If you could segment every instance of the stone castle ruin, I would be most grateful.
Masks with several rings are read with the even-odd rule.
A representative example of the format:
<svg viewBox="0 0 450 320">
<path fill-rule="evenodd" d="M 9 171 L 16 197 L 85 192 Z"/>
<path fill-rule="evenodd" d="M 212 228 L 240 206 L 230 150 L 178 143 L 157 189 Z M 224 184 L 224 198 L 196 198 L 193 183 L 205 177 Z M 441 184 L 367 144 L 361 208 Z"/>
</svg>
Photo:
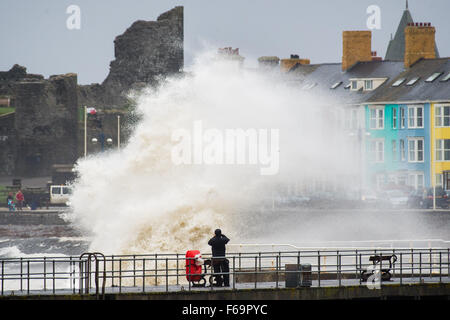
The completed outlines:
<svg viewBox="0 0 450 320">
<path fill-rule="evenodd" d="M 84 152 L 84 106 L 94 107 L 99 111 L 95 119 L 88 119 L 88 137 L 109 137 L 117 142 L 117 115 L 122 115 L 122 126 L 126 126 L 126 115 L 130 102 L 126 97 L 130 90 L 137 90 L 145 86 L 156 85 L 161 77 L 181 73 L 184 65 L 184 47 L 183 6 L 178 6 L 160 15 L 156 21 L 136 21 L 121 35 L 115 37 L 115 60 L 111 61 L 109 74 L 102 84 L 78 85 L 76 73 L 51 76 L 47 79 L 40 75 L 28 74 L 25 67 L 16 64 L 8 71 L 0 73 L 0 101 L 8 101 L 8 107 L 13 108 L 11 112 L 0 112 L 0 175 L 31 176 L 50 175 L 52 166 L 56 164 L 73 164 Z M 89 146 L 90 152 L 99 151 L 99 146 Z M 121 132 L 120 141 L 126 140 L 126 130 Z"/>
</svg>

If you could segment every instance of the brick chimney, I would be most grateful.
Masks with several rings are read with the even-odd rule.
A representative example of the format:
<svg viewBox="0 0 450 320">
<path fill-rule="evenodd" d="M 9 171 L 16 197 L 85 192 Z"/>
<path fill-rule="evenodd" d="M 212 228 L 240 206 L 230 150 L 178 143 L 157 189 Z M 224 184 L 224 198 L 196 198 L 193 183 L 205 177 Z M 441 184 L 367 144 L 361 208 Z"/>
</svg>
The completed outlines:
<svg viewBox="0 0 450 320">
<path fill-rule="evenodd" d="M 300 59 L 299 56 L 300 55 L 292 54 L 291 53 L 290 58 L 286 59 L 281 59 L 281 71 L 285 71 L 285 72 L 289 71 L 292 67 L 299 63 L 300 64 L 310 64 L 310 60 L 308 59 Z"/>
<path fill-rule="evenodd" d="M 371 31 L 343 31 L 343 47 L 342 66 L 342 70 L 345 71 L 358 62 L 367 61 L 372 61 L 371 40 Z"/>
<path fill-rule="evenodd" d="M 435 41 L 435 27 L 431 26 L 431 23 L 409 23 L 405 29 L 405 47 L 404 62 L 405 68 L 408 68 L 418 60 L 421 58 L 430 59 L 436 58 Z"/>
</svg>

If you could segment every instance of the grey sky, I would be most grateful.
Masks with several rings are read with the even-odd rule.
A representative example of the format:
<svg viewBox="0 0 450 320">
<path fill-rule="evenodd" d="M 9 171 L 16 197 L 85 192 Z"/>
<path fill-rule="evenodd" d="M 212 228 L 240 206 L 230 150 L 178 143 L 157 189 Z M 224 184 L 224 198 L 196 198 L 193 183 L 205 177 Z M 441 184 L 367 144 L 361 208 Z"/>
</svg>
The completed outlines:
<svg viewBox="0 0 450 320">
<path fill-rule="evenodd" d="M 310 59 L 311 63 L 340 62 L 342 54 L 342 30 L 367 30 L 366 22 L 369 16 L 366 12 L 367 6 L 376 5 L 381 8 L 381 29 L 372 32 L 372 50 L 384 57 L 391 32 L 395 33 L 405 6 L 405 0 L 280 0 L 276 1 L 262 0 L 177 0 L 0 0 L 0 70 L 9 70 L 15 62 L 26 67 L 28 72 L 48 75 L 72 72 L 78 73 L 79 84 L 102 82 L 109 72 L 109 62 L 114 59 L 114 38 L 125 31 L 135 20 L 155 20 L 159 14 L 178 5 L 184 5 L 185 23 L 185 66 L 191 64 L 193 56 L 207 45 L 215 48 L 228 46 L 240 48 L 241 54 L 246 57 L 246 66 L 256 66 L 258 56 L 275 55 L 283 58 L 295 53 Z M 450 0 L 409 0 L 409 9 L 415 22 L 430 22 L 437 28 L 436 39 L 441 57 L 450 57 L 450 45 L 449 40 L 450 22 L 448 15 L 450 8 Z M 66 8 L 73 3 L 81 8 L 81 30 L 69 30 L 66 26 Z"/>
</svg>

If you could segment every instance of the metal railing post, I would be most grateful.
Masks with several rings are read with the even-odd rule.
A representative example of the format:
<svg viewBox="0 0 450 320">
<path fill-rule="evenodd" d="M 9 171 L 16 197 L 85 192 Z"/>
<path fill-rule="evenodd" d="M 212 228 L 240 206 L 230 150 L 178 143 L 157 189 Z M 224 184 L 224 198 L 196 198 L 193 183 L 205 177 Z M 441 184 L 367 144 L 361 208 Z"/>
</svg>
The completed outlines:
<svg viewBox="0 0 450 320">
<path fill-rule="evenodd" d="M 419 283 L 423 282 L 422 281 L 422 252 L 419 252 Z"/>
<path fill-rule="evenodd" d="M 44 271 L 44 277 L 43 275 L 44 281 L 44 291 L 46 291 L 46 257 L 44 257 L 43 267 Z"/>
<path fill-rule="evenodd" d="M 233 254 L 233 290 L 237 289 L 236 288 L 235 283 L 236 285 L 235 272 L 236 274 L 235 269 L 235 257 Z"/>
<path fill-rule="evenodd" d="M 158 270 L 157 271 L 158 266 L 157 264 L 158 260 L 157 256 L 159 255 L 155 254 L 155 286 L 159 285 L 158 284 L 157 280 L 157 276 Z"/>
<path fill-rule="evenodd" d="M 143 258 L 143 265 L 142 269 L 143 273 L 143 292 L 145 292 L 145 258 Z"/>
<path fill-rule="evenodd" d="M 263 270 L 261 268 L 261 252 L 258 253 L 259 259 L 259 271 Z"/>
<path fill-rule="evenodd" d="M 119 293 L 121 293 L 122 281 L 122 258 L 120 258 L 119 261 Z"/>
<path fill-rule="evenodd" d="M 403 277 L 403 272 L 402 267 L 403 269 L 402 260 L 402 255 L 404 254 L 400 253 L 400 285 L 402 285 Z"/>
<path fill-rule="evenodd" d="M 53 275 L 53 294 L 55 294 L 55 280 L 56 282 L 55 275 L 55 260 L 52 261 Z"/>
<path fill-rule="evenodd" d="M 27 294 L 29 294 L 30 290 L 30 262 L 31 261 L 27 260 Z"/>
<path fill-rule="evenodd" d="M 114 280 L 115 276 L 114 271 L 114 255 L 112 255 L 111 258 L 111 277 L 112 285 L 110 286 L 114 287 Z"/>
<path fill-rule="evenodd" d="M 168 292 L 168 259 L 166 256 L 166 292 Z"/>
<path fill-rule="evenodd" d="M 20 261 L 20 290 L 22 293 L 23 289 L 23 259 L 21 256 Z"/>
<path fill-rule="evenodd" d="M 439 283 L 443 282 L 442 281 L 442 255 L 440 251 L 439 253 Z"/>
<path fill-rule="evenodd" d="M 3 297 L 4 291 L 4 260 L 2 260 L 2 277 L 1 282 L 2 280 L 1 290 L 1 294 Z"/>
<path fill-rule="evenodd" d="M 137 256 L 133 255 L 133 286 L 136 287 L 136 257 Z"/>
<path fill-rule="evenodd" d="M 320 251 L 318 251 L 318 285 L 320 288 L 320 262 L 321 264 L 320 259 Z"/>
<path fill-rule="evenodd" d="M 338 269 L 339 283 L 339 287 L 341 287 L 341 275 L 342 277 L 341 272 L 341 256 L 339 253 L 338 258 L 339 263 L 338 266 L 339 264 Z"/>
<path fill-rule="evenodd" d="M 276 259 L 276 289 L 278 289 L 278 285 L 279 271 L 279 264 L 277 256 Z"/>
<path fill-rule="evenodd" d="M 255 290 L 257 287 L 257 271 L 258 273 L 257 266 L 257 258 L 255 255 Z"/>
<path fill-rule="evenodd" d="M 176 284 L 178 287 L 179 283 L 179 255 L 177 252 L 176 257 L 176 270 L 177 268 L 176 273 Z"/>
<path fill-rule="evenodd" d="M 361 273 L 359 277 L 359 282 L 361 286 L 362 283 L 362 275 L 361 277 L 362 271 L 362 255 L 360 252 L 359 257 L 359 265 L 360 273 Z"/>
<path fill-rule="evenodd" d="M 429 278 L 432 278 L 432 250 L 430 247 L 429 252 Z"/>
</svg>

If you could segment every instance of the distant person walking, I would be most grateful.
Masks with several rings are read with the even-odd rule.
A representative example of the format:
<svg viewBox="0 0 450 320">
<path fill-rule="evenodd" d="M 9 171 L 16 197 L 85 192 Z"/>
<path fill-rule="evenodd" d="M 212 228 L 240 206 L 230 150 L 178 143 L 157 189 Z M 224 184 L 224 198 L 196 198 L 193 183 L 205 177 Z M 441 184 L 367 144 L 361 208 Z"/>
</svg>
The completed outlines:
<svg viewBox="0 0 450 320">
<path fill-rule="evenodd" d="M 222 233 L 220 229 L 215 229 L 215 236 L 209 240 L 208 244 L 212 247 L 212 261 L 214 273 L 224 273 L 222 279 L 222 275 L 216 276 L 216 286 L 222 286 L 229 287 L 229 261 L 225 257 L 225 251 L 226 253 L 225 245 L 231 240 Z"/>
<path fill-rule="evenodd" d="M 14 211 L 15 209 L 14 201 L 14 197 L 13 197 L 12 193 L 9 193 L 7 199 L 7 205 L 9 209 L 9 211 Z"/>
<path fill-rule="evenodd" d="M 19 191 L 16 194 L 16 199 L 17 207 L 19 211 L 22 211 L 24 200 L 24 196 L 21 190 L 17 190 Z"/>
</svg>

